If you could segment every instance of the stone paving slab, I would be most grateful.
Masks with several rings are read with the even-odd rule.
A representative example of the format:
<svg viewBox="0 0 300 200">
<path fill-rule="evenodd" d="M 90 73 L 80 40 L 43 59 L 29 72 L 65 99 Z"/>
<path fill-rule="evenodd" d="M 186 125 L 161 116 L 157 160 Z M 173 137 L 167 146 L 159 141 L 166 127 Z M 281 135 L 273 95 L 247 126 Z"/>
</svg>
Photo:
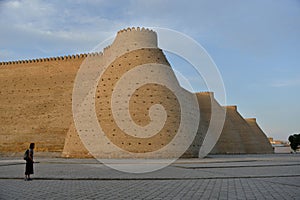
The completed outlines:
<svg viewBox="0 0 300 200">
<path fill-rule="evenodd" d="M 93 159 L 64 159 L 54 158 L 50 159 L 42 158 L 35 158 L 40 162 L 35 164 L 35 172 L 33 181 L 24 181 L 23 176 L 25 164 L 23 160 L 12 158 L 0 158 L 0 199 L 300 199 L 300 154 L 294 154 L 278 155 L 274 154 L 272 155 L 242 155 L 220 156 L 211 156 L 205 159 L 181 159 L 166 168 L 151 173 L 137 174 L 125 173 L 111 169 Z"/>
<path fill-rule="evenodd" d="M 0 180 L 0 199 L 289 199 L 299 199 L 299 185 L 288 184 L 281 184 L 281 178 L 264 178 L 254 179 L 240 178 L 238 179 L 214 179 L 192 180 L 154 180 L 150 181 L 144 180 L 128 180 L 124 181 L 110 180 L 103 181 L 83 180 L 37 180 L 26 182 L 19 180 Z M 299 182 L 299 177 L 292 180 Z M 287 180 L 284 177 L 284 182 Z"/>
</svg>

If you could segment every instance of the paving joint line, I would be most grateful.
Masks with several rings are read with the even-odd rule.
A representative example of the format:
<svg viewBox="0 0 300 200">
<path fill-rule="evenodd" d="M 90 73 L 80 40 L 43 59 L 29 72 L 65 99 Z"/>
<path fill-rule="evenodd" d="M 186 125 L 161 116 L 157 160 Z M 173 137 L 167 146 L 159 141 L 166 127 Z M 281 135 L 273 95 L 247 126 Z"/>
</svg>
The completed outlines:
<svg viewBox="0 0 300 200">
<path fill-rule="evenodd" d="M 299 188 L 300 186 L 300 185 L 289 184 L 287 183 L 276 182 L 267 180 L 262 180 L 265 182 L 276 184 L 281 185 L 287 185 L 288 186 L 295 187 Z"/>
<path fill-rule="evenodd" d="M 214 177 L 195 177 L 171 178 L 173 177 L 165 178 L 157 178 L 159 177 L 153 178 L 103 178 L 58 178 L 52 177 L 54 178 L 48 177 L 39 177 L 33 179 L 35 180 L 56 180 L 75 181 L 73 180 L 82 181 L 132 181 L 145 181 L 149 180 L 156 181 L 154 180 L 161 181 L 174 181 L 179 180 L 177 181 L 184 180 L 202 180 L 223 179 L 262 179 L 275 178 L 300 177 L 300 173 L 295 175 L 284 175 L 272 176 L 274 175 L 266 176 L 234 176 Z M 0 177 L 0 180 L 24 180 L 24 178 L 16 177 Z"/>
<path fill-rule="evenodd" d="M 269 167 L 286 166 L 296 166 L 300 165 L 300 164 L 296 163 L 294 164 L 285 164 L 269 165 L 255 165 L 239 166 L 205 166 L 193 167 L 173 165 L 175 167 L 187 169 L 201 169 L 218 168 L 240 168 L 257 167 Z"/>
</svg>

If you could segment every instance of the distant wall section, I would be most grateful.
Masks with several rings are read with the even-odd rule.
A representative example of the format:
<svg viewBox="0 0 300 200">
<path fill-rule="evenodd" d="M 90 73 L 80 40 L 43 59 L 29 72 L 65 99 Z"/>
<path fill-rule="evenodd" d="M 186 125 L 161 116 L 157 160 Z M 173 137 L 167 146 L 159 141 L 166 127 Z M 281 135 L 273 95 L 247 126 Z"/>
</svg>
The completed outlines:
<svg viewBox="0 0 300 200">
<path fill-rule="evenodd" d="M 258 126 L 253 120 L 254 119 L 249 120 L 245 120 L 240 114 L 237 110 L 237 106 L 226 106 L 226 117 L 224 127 L 222 131 L 221 135 L 213 150 L 209 153 L 214 154 L 254 154 L 269 153 L 273 153 L 273 150 L 270 144 L 262 130 Z"/>
</svg>

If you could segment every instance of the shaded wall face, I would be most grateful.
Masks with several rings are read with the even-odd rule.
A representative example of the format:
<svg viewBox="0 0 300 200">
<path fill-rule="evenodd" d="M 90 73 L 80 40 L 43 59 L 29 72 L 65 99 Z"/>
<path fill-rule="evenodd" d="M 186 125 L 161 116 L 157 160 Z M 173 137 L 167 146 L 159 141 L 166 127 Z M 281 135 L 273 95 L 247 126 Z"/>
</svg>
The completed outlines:
<svg viewBox="0 0 300 200">
<path fill-rule="evenodd" d="M 247 153 L 244 142 L 245 142 L 245 140 L 244 136 L 250 134 L 242 118 L 240 118 L 236 111 L 236 107 L 227 107 L 225 123 L 220 138 L 211 152 L 213 154 L 232 154 Z"/>
<path fill-rule="evenodd" d="M 68 59 L 62 60 L 54 60 L 5 65 L 0 65 L 0 148 L 0 152 L 21 152 L 29 146 L 30 142 L 36 142 L 36 151 L 62 151 L 64 144 L 65 135 L 69 128 L 72 118 L 71 103 L 73 84 L 75 76 L 83 58 Z"/>
<path fill-rule="evenodd" d="M 208 92 L 205 92 L 201 93 L 196 93 L 197 98 L 200 112 L 200 119 L 197 133 L 192 143 L 189 148 L 181 158 L 198 157 L 199 151 L 200 148 L 207 133 L 210 122 L 211 116 L 212 103 L 216 103 L 212 93 Z"/>
<path fill-rule="evenodd" d="M 273 153 L 273 150 L 263 131 L 260 129 L 256 123 L 249 122 L 242 117 L 238 112 L 236 106 L 228 106 L 227 108 L 225 124 L 220 137 L 217 143 L 211 152 L 211 154 L 254 154 L 269 153 Z"/>
<path fill-rule="evenodd" d="M 252 119 L 245 119 L 248 124 L 251 128 L 253 132 L 254 137 L 256 138 L 256 142 L 255 149 L 253 149 L 253 151 L 263 153 L 274 153 L 273 147 L 272 146 L 269 140 L 257 123 L 255 118 L 250 118 Z"/>
</svg>

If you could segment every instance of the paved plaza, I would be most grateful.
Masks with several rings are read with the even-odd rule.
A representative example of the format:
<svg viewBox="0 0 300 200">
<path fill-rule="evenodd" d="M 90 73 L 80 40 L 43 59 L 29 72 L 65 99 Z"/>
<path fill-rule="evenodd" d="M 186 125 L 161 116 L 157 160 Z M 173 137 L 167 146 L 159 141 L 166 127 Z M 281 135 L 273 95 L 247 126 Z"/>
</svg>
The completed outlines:
<svg viewBox="0 0 300 200">
<path fill-rule="evenodd" d="M 36 156 L 35 173 L 33 176 L 34 181 L 24 181 L 23 176 L 25 164 L 23 160 L 14 158 L 2 157 L 0 161 L 0 199 L 300 199 L 300 154 L 272 154 L 270 155 L 218 155 L 210 156 L 204 159 L 180 159 L 171 165 L 163 169 L 151 173 L 133 174 L 121 172 L 107 167 L 94 159 L 72 159 L 52 158 L 48 159 Z"/>
</svg>

